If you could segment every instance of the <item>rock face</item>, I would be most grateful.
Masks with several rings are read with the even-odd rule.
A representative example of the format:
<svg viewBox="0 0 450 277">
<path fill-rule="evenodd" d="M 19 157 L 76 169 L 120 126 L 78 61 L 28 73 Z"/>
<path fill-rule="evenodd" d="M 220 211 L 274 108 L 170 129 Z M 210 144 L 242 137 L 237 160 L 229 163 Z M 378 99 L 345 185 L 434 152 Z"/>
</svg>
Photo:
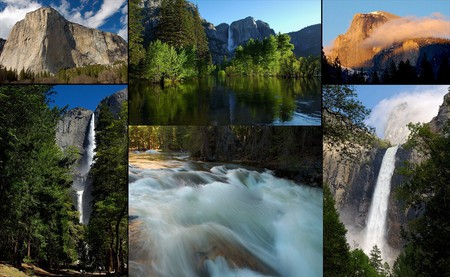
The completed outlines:
<svg viewBox="0 0 450 277">
<path fill-rule="evenodd" d="M 232 22 L 231 25 L 225 23 L 215 26 L 207 21 L 203 21 L 203 25 L 209 42 L 209 46 L 212 57 L 214 63 L 220 63 L 223 59 L 224 56 L 231 57 L 236 47 L 247 43 L 247 41 L 251 39 L 260 40 L 275 34 L 274 30 L 270 28 L 269 24 L 260 20 L 256 20 L 252 17 L 247 17 L 247 18 Z"/>
<path fill-rule="evenodd" d="M 115 118 L 116 117 L 117 117 L 121 109 L 123 103 L 128 100 L 128 89 L 126 88 L 111 95 L 105 98 L 100 102 L 95 111 L 95 115 L 96 119 L 98 119 L 99 114 L 100 110 L 100 105 L 104 104 L 109 107 L 109 109 Z M 95 121 L 98 122 L 97 120 Z"/>
<path fill-rule="evenodd" d="M 433 131 L 437 133 L 442 133 L 444 127 L 446 122 L 450 119 L 450 85 L 448 89 L 449 92 L 444 96 L 443 103 L 439 108 L 439 110 L 438 115 L 431 120 L 429 124 L 432 131 Z"/>
<path fill-rule="evenodd" d="M 6 40 L 0 38 L 0 55 L 2 51 L 5 43 L 6 43 Z"/>
<path fill-rule="evenodd" d="M 417 70 L 424 54 L 432 64 L 434 72 L 436 72 L 443 58 L 450 59 L 450 40 L 437 38 L 422 38 L 422 37 L 403 39 L 402 41 L 395 42 L 387 46 L 371 46 L 365 42 L 377 28 L 390 21 L 401 18 L 402 17 L 385 12 L 372 12 L 367 14 L 361 14 L 359 13 L 354 16 L 350 26 L 346 33 L 338 36 L 333 43 L 329 51 L 326 53 L 330 60 L 334 60 L 338 56 L 342 66 L 357 70 L 361 68 L 370 71 L 376 71 L 381 73 L 393 60 L 397 66 L 401 61 L 409 60 L 411 65 L 415 66 Z"/>
<path fill-rule="evenodd" d="M 437 72 L 442 60 L 447 59 L 450 63 L 450 40 L 446 39 L 432 38 L 419 38 L 417 39 L 411 39 L 398 43 L 393 44 L 390 48 L 382 50 L 373 57 L 371 65 L 372 69 L 379 72 L 388 66 L 392 59 L 397 66 L 402 61 L 409 60 L 411 65 L 415 67 L 418 71 L 421 63 L 424 56 L 430 61 L 434 72 Z"/>
<path fill-rule="evenodd" d="M 86 135 L 88 131 L 90 119 L 93 112 L 89 110 L 82 108 L 74 108 L 66 113 L 64 117 L 57 123 L 56 136 L 56 142 L 59 147 L 64 150 L 71 146 L 75 146 L 78 150 L 79 153 L 82 157 L 84 154 L 84 147 L 83 147 Z"/>
<path fill-rule="evenodd" d="M 370 66 L 373 57 L 380 49 L 362 47 L 363 41 L 370 36 L 374 29 L 393 19 L 399 18 L 398 16 L 385 12 L 372 12 L 374 13 L 364 14 L 358 13 L 354 15 L 353 19 L 349 28 L 346 33 L 338 36 L 335 40 L 330 51 L 327 56 L 334 61 L 335 57 L 339 57 L 341 64 L 346 67 L 355 68 L 365 68 Z"/>
<path fill-rule="evenodd" d="M 127 43 L 118 35 L 89 28 L 67 21 L 55 10 L 51 8 L 41 8 L 26 15 L 24 20 L 18 21 L 13 28 L 0 56 L 0 64 L 6 67 L 19 70 L 24 69 L 29 69 L 34 72 L 41 72 L 45 71 L 55 73 L 61 69 L 94 64 L 100 64 L 107 65 L 112 64 L 117 61 L 127 61 Z"/>
<path fill-rule="evenodd" d="M 295 47 L 293 51 L 297 57 L 306 57 L 311 55 L 314 56 L 320 56 L 321 51 L 322 28 L 321 24 L 316 24 L 304 28 L 296 32 L 291 32 L 287 34 L 291 37 L 291 42 Z"/>
</svg>

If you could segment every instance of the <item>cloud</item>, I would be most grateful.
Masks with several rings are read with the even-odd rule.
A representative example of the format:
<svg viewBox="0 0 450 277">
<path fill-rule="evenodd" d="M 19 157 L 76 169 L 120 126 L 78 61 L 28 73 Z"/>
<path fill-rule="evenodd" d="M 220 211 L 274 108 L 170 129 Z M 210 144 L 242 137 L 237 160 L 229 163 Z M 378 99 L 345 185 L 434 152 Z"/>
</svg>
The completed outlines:
<svg viewBox="0 0 450 277">
<path fill-rule="evenodd" d="M 407 137 L 409 133 L 405 125 L 411 122 L 416 123 L 420 122 L 425 123 L 429 122 L 433 117 L 437 115 L 439 107 L 443 102 L 443 97 L 448 91 L 448 86 L 417 86 L 395 95 L 389 98 L 386 98 L 379 102 L 373 109 L 366 123 L 371 126 L 375 127 L 377 135 L 381 138 L 385 138 L 385 131 L 389 125 L 395 128 L 390 128 L 390 135 L 392 135 L 392 130 L 396 131 L 397 141 Z M 390 116 L 394 114 L 397 116 Z"/>
<path fill-rule="evenodd" d="M 97 11 L 85 11 L 83 14 L 81 11 L 82 7 L 72 8 L 70 4 L 67 0 L 62 0 L 60 6 L 54 6 L 67 20 L 89 27 L 94 28 L 98 28 L 104 25 L 110 17 L 114 15 L 119 12 L 122 14 L 121 20 L 121 28 L 118 34 L 123 37 L 126 33 L 125 34 L 125 29 L 127 29 L 127 22 L 123 22 L 122 17 L 126 16 L 127 10 L 127 0 L 104 0 L 99 10 Z"/>
<path fill-rule="evenodd" d="M 33 11 L 41 7 L 42 5 L 38 3 L 33 1 L 19 0 L 20 1 L 12 0 L 4 0 L 0 1 L 8 5 L 0 12 L 0 38 L 7 38 L 15 23 L 25 18 L 26 13 Z"/>
<path fill-rule="evenodd" d="M 369 48 L 375 47 L 384 48 L 389 46 L 396 42 L 404 41 L 404 40 L 412 38 L 424 38 L 428 37 L 443 38 L 450 38 L 450 21 L 441 14 L 439 13 L 434 13 L 430 16 L 422 17 L 409 16 L 391 20 L 382 25 L 374 30 L 370 36 L 364 41 L 362 45 Z"/>
</svg>

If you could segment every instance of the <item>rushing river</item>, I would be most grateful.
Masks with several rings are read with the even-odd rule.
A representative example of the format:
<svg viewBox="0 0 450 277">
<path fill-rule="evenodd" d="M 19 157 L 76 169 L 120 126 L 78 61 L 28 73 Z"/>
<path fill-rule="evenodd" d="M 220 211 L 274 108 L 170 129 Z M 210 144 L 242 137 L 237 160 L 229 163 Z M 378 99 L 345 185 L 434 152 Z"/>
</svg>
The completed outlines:
<svg viewBox="0 0 450 277">
<path fill-rule="evenodd" d="M 323 248 L 322 190 L 275 177 L 271 172 L 227 164 L 214 164 L 188 161 L 186 157 L 178 157 L 152 153 L 153 154 L 130 154 L 129 181 L 130 235 L 129 276 L 216 276 L 220 277 L 229 276 L 322 276 Z"/>
<path fill-rule="evenodd" d="M 146 83 L 140 83 L 130 84 L 130 124 L 135 125 L 254 125 L 286 125 L 321 126 L 321 87 L 319 78 L 290 79 L 283 79 L 270 77 L 262 78 L 216 78 L 212 77 L 198 80 L 187 81 L 181 84 L 164 88 Z"/>
</svg>

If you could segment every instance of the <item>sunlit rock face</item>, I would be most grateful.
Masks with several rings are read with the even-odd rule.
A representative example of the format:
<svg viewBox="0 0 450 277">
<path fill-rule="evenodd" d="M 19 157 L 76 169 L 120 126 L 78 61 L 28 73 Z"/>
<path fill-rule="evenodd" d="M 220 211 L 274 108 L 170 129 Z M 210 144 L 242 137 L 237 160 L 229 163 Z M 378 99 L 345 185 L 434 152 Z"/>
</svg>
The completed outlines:
<svg viewBox="0 0 450 277">
<path fill-rule="evenodd" d="M 428 61 L 432 63 L 433 69 L 436 73 L 442 59 L 449 59 L 450 53 L 450 40 L 441 37 L 448 37 L 450 33 L 445 26 L 450 27 L 450 23 L 442 21 L 438 23 L 435 22 L 438 26 L 435 31 L 432 27 L 428 29 L 424 27 L 415 33 L 409 30 L 415 26 L 419 26 L 420 20 L 409 19 L 385 12 L 381 12 L 377 11 L 366 14 L 355 14 L 350 26 L 345 34 L 342 34 L 337 37 L 326 54 L 332 62 L 338 56 L 342 66 L 354 69 L 372 69 L 379 72 L 387 67 L 392 61 L 397 65 L 402 61 L 409 61 L 412 66 L 418 67 L 423 57 L 426 56 Z M 422 25 L 426 26 L 426 20 L 425 18 Z"/>
<path fill-rule="evenodd" d="M 55 73 L 61 69 L 94 64 L 111 65 L 115 62 L 122 61 L 127 61 L 127 44 L 125 40 L 118 35 L 82 26 L 78 24 L 70 22 L 65 19 L 54 9 L 45 7 L 29 13 L 25 17 L 25 19 L 16 23 L 11 32 L 0 56 L 0 64 L 7 68 L 17 69 L 15 70 L 28 69 L 36 73 L 46 71 L 51 73 Z"/>
<path fill-rule="evenodd" d="M 372 12 L 374 13 L 364 14 L 358 13 L 354 15 L 353 19 L 349 28 L 346 33 L 338 36 L 335 40 L 330 51 L 327 55 L 332 61 L 338 56 L 342 65 L 343 66 L 353 68 L 364 68 L 370 66 L 373 56 L 381 50 L 377 48 L 363 47 L 362 44 L 365 39 L 369 37 L 372 32 L 378 27 L 390 20 L 398 18 L 398 16 L 385 12 Z"/>
</svg>

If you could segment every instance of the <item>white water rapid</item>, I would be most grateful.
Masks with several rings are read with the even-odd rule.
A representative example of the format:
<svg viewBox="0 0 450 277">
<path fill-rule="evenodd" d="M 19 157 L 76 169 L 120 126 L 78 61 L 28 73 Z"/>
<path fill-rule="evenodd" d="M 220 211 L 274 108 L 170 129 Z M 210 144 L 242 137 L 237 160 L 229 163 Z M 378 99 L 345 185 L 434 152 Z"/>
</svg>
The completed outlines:
<svg viewBox="0 0 450 277">
<path fill-rule="evenodd" d="M 88 175 L 93 162 L 93 159 L 95 154 L 94 150 L 96 146 L 95 141 L 95 117 L 94 113 L 92 113 L 89 124 L 89 129 L 86 135 L 84 146 L 85 150 L 85 154 L 83 158 L 80 162 L 78 175 L 76 176 L 73 184 L 73 188 L 76 193 L 76 203 L 77 211 L 80 213 L 79 222 L 86 225 L 89 219 L 90 209 L 89 205 L 90 195 L 90 190 L 91 180 Z"/>
<path fill-rule="evenodd" d="M 231 28 L 231 24 L 229 25 L 228 34 L 228 45 L 227 43 L 228 51 L 231 52 L 232 52 L 234 48 L 232 47 L 234 47 L 233 36 Z"/>
<path fill-rule="evenodd" d="M 130 276 L 214 276 L 221 277 L 242 276 L 281 276 L 288 277 L 307 276 L 311 277 L 323 275 L 323 238 L 323 194 L 321 189 L 297 184 L 292 181 L 275 177 L 271 172 L 259 172 L 234 165 L 222 165 L 192 162 L 181 159 L 172 158 L 150 163 L 144 161 L 144 154 L 130 154 L 129 189 L 130 224 L 129 231 L 130 253 L 129 258 Z M 132 163 L 132 155 L 139 156 L 140 162 Z M 164 155 L 152 155 L 159 159 Z"/>
<path fill-rule="evenodd" d="M 383 158 L 379 174 L 377 180 L 369 212 L 365 233 L 365 237 L 363 247 L 364 252 L 369 255 L 374 245 L 377 245 L 381 252 L 383 259 L 386 259 L 386 255 L 388 250 L 388 246 L 385 239 L 387 214 L 388 210 L 388 203 L 391 187 L 391 179 L 395 169 L 395 157 L 398 147 L 398 146 L 388 148 Z"/>
</svg>

